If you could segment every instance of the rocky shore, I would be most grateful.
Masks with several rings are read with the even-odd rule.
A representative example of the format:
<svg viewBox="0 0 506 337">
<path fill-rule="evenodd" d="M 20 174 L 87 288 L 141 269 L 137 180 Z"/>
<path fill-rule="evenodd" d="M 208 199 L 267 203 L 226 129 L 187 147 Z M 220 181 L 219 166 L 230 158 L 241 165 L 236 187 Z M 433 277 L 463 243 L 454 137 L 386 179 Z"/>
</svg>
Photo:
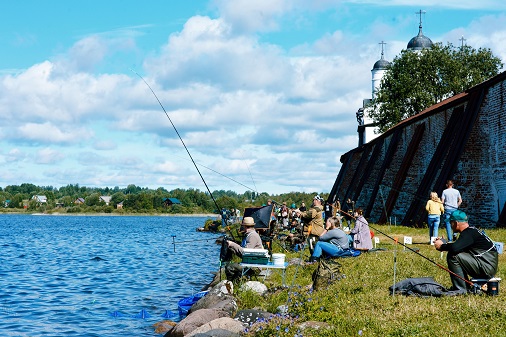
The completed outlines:
<svg viewBox="0 0 506 337">
<path fill-rule="evenodd" d="M 238 337 L 247 334 L 257 321 L 266 321 L 276 316 L 283 316 L 288 315 L 288 308 L 284 305 L 279 306 L 276 313 L 268 312 L 259 308 L 255 308 L 238 310 L 238 305 L 237 300 L 234 296 L 234 285 L 231 281 L 219 279 L 219 274 L 216 274 L 214 280 L 202 290 L 208 290 L 208 293 L 194 304 L 189 311 L 187 316 L 178 323 L 167 320 L 159 322 L 154 325 L 156 333 L 164 334 L 164 337 Z M 286 288 L 268 289 L 266 285 L 258 281 L 248 281 L 240 285 L 241 290 L 249 290 L 264 295 L 270 291 L 290 291 Z M 301 323 L 299 327 L 301 331 L 307 328 L 316 329 L 324 329 L 329 327 L 328 323 L 310 321 Z M 302 263 L 299 259 L 295 259 L 290 264 Z"/>
</svg>

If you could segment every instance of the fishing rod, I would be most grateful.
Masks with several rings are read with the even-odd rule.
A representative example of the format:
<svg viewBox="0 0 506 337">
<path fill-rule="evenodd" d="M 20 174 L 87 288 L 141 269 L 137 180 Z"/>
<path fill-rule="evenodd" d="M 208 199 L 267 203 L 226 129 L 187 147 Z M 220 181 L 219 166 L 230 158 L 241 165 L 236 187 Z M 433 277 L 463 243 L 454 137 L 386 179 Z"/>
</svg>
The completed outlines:
<svg viewBox="0 0 506 337">
<path fill-rule="evenodd" d="M 405 244 L 400 242 L 396 239 L 374 227 L 370 225 L 369 226 L 369 227 L 382 234 L 388 238 L 401 245 L 405 248 L 409 250 L 430 262 L 434 264 L 445 271 L 458 278 L 464 281 L 471 286 L 475 288 L 479 288 L 479 285 L 476 284 L 459 275 L 440 264 L 433 260 L 427 257 L 415 250 L 409 247 Z M 356 220 L 357 222 L 357 217 L 354 216 L 342 210 L 338 210 L 342 213 Z"/>
<path fill-rule="evenodd" d="M 197 166 L 198 165 L 207 169 L 219 175 L 236 183 L 242 186 L 251 191 L 256 191 L 256 186 L 255 189 L 245 185 L 238 181 L 219 172 L 202 164 L 197 162 Z M 188 159 L 180 157 L 176 155 L 173 155 L 176 157 L 184 160 L 188 160 Z"/>
<path fill-rule="evenodd" d="M 158 102 L 164 112 L 166 116 L 169 120 L 179 138 L 196 169 L 201 178 L 209 193 L 214 203 L 217 208 L 217 210 L 221 210 L 217 203 L 208 186 L 199 169 L 197 165 L 184 142 L 177 129 L 158 97 L 154 91 L 151 87 L 144 79 L 142 76 L 132 69 L 130 69 L 133 73 L 137 75 L 147 86 L 150 90 Z"/>
</svg>

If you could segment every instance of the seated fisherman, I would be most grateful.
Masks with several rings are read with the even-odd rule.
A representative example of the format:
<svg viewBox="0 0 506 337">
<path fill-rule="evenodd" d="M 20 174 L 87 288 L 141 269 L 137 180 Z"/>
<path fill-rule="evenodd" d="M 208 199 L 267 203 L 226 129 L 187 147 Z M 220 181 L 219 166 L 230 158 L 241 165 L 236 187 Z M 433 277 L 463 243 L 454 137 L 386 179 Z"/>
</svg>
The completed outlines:
<svg viewBox="0 0 506 337">
<path fill-rule="evenodd" d="M 228 245 L 229 249 L 235 254 L 240 257 L 242 257 L 244 251 L 243 248 L 256 248 L 263 249 L 262 241 L 259 234 L 256 232 L 254 219 L 251 217 L 244 217 L 242 224 L 245 231 L 245 235 L 242 241 L 241 245 L 229 240 Z"/>
<path fill-rule="evenodd" d="M 448 269 L 457 275 L 450 274 L 453 289 L 461 293 L 467 293 L 466 282 L 464 281 L 468 276 L 472 278 L 489 279 L 494 277 L 498 269 L 498 252 L 493 242 L 484 233 L 469 225 L 467 216 L 463 211 L 455 210 L 450 217 L 451 229 L 455 232 L 460 233 L 457 240 L 450 243 L 446 243 L 440 238 L 435 239 L 434 244 L 436 250 L 441 251 L 448 251 L 447 258 Z"/>
<path fill-rule="evenodd" d="M 310 258 L 309 262 L 315 262 L 321 257 L 322 253 L 329 256 L 333 257 L 340 256 L 345 250 L 349 249 L 349 239 L 347 235 L 341 228 L 341 223 L 339 218 L 335 217 L 329 217 L 326 222 L 326 228 L 317 241 L 313 252 Z"/>
<path fill-rule="evenodd" d="M 228 250 L 232 252 L 237 256 L 242 257 L 244 252 L 244 248 L 248 248 L 263 249 L 262 241 L 259 234 L 256 232 L 254 219 L 251 217 L 244 217 L 243 220 L 242 225 L 245 231 L 245 235 L 241 245 L 227 239 L 228 246 Z M 236 263 L 228 263 L 225 268 L 225 273 L 228 280 L 233 281 L 241 277 L 242 273 L 242 268 L 240 264 Z"/>
</svg>

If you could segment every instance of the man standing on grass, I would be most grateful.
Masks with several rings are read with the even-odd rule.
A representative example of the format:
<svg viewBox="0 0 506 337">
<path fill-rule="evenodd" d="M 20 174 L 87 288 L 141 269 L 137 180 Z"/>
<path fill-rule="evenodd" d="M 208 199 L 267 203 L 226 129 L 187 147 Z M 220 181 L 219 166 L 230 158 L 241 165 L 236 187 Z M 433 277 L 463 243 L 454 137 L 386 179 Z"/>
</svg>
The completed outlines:
<svg viewBox="0 0 506 337">
<path fill-rule="evenodd" d="M 452 213 L 449 219 L 454 232 L 461 233 L 455 242 L 449 243 L 444 243 L 443 239 L 437 238 L 434 242 L 435 249 L 439 251 L 448 251 L 447 258 L 448 269 L 457 275 L 450 274 L 453 287 L 453 289 L 462 294 L 467 293 L 466 283 L 463 279 L 474 278 L 489 279 L 494 277 L 498 268 L 498 252 L 493 242 L 485 234 L 474 227 L 469 226 L 467 216 L 463 211 L 457 210 Z"/>
<path fill-rule="evenodd" d="M 442 195 L 441 200 L 444 206 L 444 219 L 446 226 L 447 238 L 450 243 L 453 239 L 450 222 L 450 217 L 452 213 L 458 209 L 462 202 L 461 194 L 457 189 L 453 188 L 453 180 L 448 180 L 446 184 L 447 188 L 443 191 Z"/>
</svg>

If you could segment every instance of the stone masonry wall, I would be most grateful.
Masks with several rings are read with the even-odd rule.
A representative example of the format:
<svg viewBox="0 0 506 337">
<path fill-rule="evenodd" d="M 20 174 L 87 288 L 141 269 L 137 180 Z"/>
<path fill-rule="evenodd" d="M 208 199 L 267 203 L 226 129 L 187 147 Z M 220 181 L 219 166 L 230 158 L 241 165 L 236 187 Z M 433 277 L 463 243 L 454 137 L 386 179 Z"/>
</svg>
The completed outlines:
<svg viewBox="0 0 506 337">
<path fill-rule="evenodd" d="M 341 162 L 349 165 L 343 165 L 340 173 L 342 177 L 333 190 L 334 194 L 344 202 L 344 197 L 351 198 L 355 197 L 357 206 L 370 211 L 366 216 L 372 222 L 377 222 L 381 217 L 407 225 L 422 225 L 426 220 L 425 204 L 428 199 L 430 191 L 436 191 L 440 196 L 446 179 L 454 179 L 456 188 L 461 192 L 463 200 L 461 207 L 470 217 L 470 223 L 486 227 L 500 226 L 506 227 L 503 222 L 498 222 L 506 201 L 506 72 L 436 105 L 409 119 L 404 121 L 374 140 L 341 156 Z M 420 126 L 421 138 L 416 138 L 416 130 Z M 459 135 L 464 131 L 467 140 L 460 140 Z M 381 147 L 378 156 L 373 156 L 376 147 Z M 456 167 L 452 166 L 454 155 L 457 155 Z M 389 201 L 391 210 L 387 212 Z"/>
</svg>

